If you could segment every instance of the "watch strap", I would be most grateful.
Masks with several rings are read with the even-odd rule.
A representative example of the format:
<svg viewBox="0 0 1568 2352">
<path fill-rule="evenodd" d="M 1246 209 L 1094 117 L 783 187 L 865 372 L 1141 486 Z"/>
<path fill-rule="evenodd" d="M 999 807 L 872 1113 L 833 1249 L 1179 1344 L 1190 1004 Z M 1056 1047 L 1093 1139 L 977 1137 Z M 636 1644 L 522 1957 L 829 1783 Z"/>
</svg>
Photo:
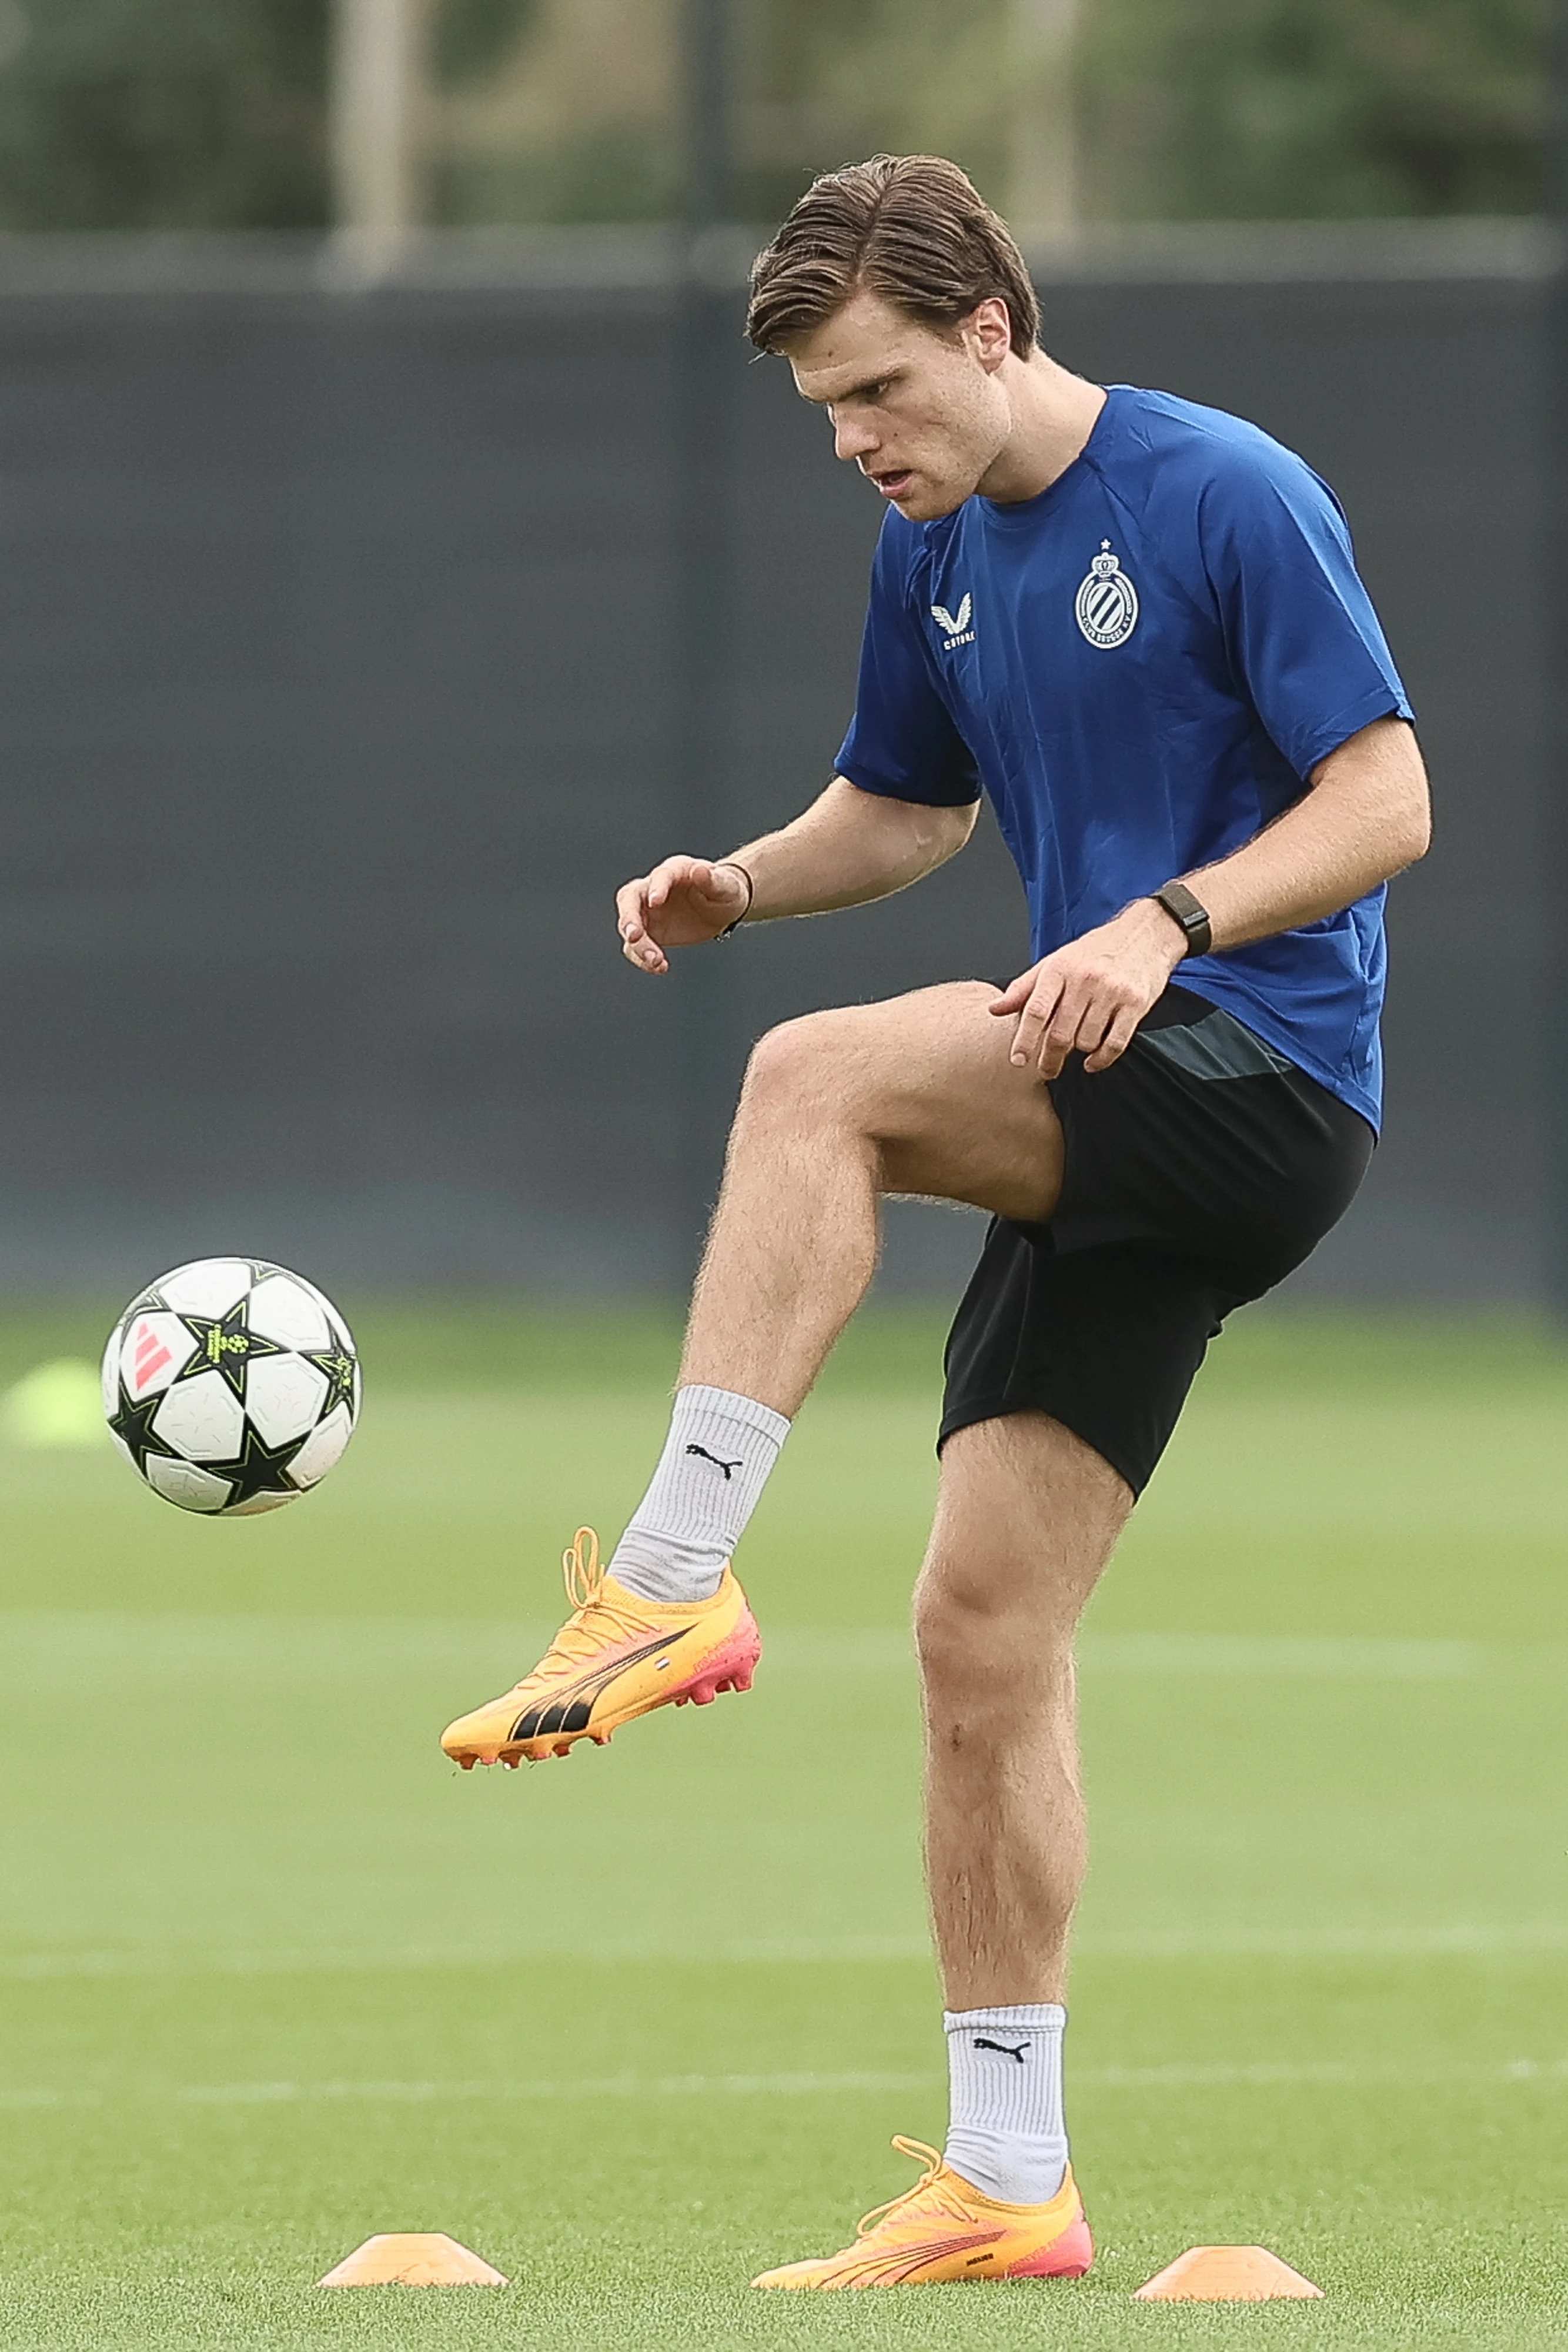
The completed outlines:
<svg viewBox="0 0 1568 2352">
<path fill-rule="evenodd" d="M 1180 881 L 1172 881 L 1153 895 L 1155 900 L 1178 925 L 1186 941 L 1186 957 L 1206 955 L 1213 945 L 1209 914 L 1196 895 Z"/>
</svg>

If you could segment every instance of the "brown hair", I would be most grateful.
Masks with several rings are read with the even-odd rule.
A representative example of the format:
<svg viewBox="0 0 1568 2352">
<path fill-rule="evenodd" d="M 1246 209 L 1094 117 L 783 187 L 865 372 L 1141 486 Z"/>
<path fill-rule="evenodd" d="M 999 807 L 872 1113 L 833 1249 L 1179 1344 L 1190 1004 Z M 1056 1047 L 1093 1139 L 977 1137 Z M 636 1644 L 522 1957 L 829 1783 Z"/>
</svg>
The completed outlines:
<svg viewBox="0 0 1568 2352">
<path fill-rule="evenodd" d="M 950 331 L 983 300 L 996 296 L 1008 306 L 1015 351 L 1025 356 L 1039 339 L 1039 305 L 1025 262 L 1009 230 L 957 165 L 939 156 L 879 156 L 821 175 L 810 186 L 753 266 L 747 332 L 758 348 L 776 353 L 814 330 L 862 289 L 876 294 L 895 309 L 940 331 Z"/>
</svg>

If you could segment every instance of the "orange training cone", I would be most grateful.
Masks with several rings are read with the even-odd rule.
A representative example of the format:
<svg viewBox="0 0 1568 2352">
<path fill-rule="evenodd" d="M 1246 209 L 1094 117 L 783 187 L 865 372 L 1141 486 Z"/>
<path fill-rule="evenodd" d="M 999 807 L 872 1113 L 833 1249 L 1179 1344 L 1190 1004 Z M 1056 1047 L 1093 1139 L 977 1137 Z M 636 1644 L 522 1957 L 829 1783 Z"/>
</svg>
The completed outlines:
<svg viewBox="0 0 1568 2352">
<path fill-rule="evenodd" d="M 317 2283 L 322 2287 L 358 2286 L 399 2284 L 413 2286 L 444 2286 L 467 2284 L 503 2286 L 508 2283 L 499 2272 L 443 2231 L 424 2233 L 380 2233 L 370 2238 Z"/>
<path fill-rule="evenodd" d="M 1321 2297 L 1322 2291 L 1268 2250 L 1260 2247 L 1197 2247 L 1184 2253 L 1135 2292 L 1134 2299 L 1239 2301 Z"/>
</svg>

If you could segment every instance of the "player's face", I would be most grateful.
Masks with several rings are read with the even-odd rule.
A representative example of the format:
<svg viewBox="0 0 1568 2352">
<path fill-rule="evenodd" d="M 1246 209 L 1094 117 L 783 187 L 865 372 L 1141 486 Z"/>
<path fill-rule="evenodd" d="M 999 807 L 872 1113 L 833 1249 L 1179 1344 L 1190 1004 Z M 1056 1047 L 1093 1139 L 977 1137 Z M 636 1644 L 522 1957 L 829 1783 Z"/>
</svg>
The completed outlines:
<svg viewBox="0 0 1568 2352">
<path fill-rule="evenodd" d="M 834 429 L 836 454 L 859 467 L 887 500 L 912 520 L 927 520 L 951 512 L 977 489 L 1007 443 L 1012 424 L 1009 401 L 998 373 L 1009 347 L 1008 312 L 1000 300 L 985 301 L 950 337 L 907 318 L 874 295 L 860 293 L 789 353 L 797 387 L 805 398 L 825 408 Z"/>
</svg>

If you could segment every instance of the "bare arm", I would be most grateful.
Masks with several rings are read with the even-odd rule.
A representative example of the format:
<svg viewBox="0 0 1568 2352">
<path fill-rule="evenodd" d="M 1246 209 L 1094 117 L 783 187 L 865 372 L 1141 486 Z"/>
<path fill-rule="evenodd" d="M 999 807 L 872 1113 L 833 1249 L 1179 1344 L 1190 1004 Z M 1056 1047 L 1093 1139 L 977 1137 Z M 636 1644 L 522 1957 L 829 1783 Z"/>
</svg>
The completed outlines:
<svg viewBox="0 0 1568 2352">
<path fill-rule="evenodd" d="M 1377 720 L 1348 740 L 1313 772 L 1311 790 L 1283 815 L 1225 860 L 1186 877 L 1210 914 L 1214 948 L 1220 952 L 1337 912 L 1425 855 L 1430 840 L 1429 793 L 1424 765 L 1412 727 L 1396 718 Z"/>
<path fill-rule="evenodd" d="M 836 776 L 817 800 L 790 824 L 737 850 L 733 861 L 672 856 L 618 892 L 617 912 L 624 955 L 640 969 L 654 974 L 668 971 L 668 948 L 713 940 L 743 914 L 748 922 L 828 911 L 875 900 L 907 887 L 946 861 L 969 840 L 978 806 L 939 807 L 883 798 Z M 743 868 L 754 886 L 749 904 Z"/>
<path fill-rule="evenodd" d="M 1431 835 L 1427 775 L 1412 728 L 1391 717 L 1358 731 L 1318 766 L 1303 798 L 1230 856 L 1183 877 L 1209 911 L 1214 950 L 1221 952 L 1337 912 L 1424 855 Z M 998 1016 L 1018 1018 L 1011 1059 L 1021 1066 L 1036 1063 L 1047 1079 L 1058 1076 L 1071 1051 L 1083 1051 L 1089 1071 L 1105 1068 L 1119 1056 L 1183 959 L 1186 942 L 1176 922 L 1151 898 L 1145 898 L 1020 975 L 989 1008 Z"/>
</svg>

